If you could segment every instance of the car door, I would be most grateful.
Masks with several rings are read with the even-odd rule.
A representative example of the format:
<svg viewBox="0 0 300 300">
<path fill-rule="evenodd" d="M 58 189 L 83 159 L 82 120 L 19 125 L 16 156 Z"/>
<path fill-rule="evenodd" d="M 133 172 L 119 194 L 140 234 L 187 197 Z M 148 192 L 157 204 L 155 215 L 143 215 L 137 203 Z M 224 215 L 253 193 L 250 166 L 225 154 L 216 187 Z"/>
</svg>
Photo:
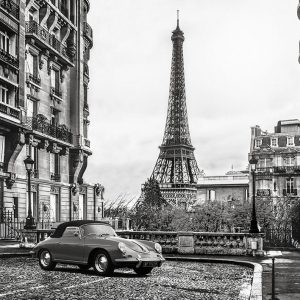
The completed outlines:
<svg viewBox="0 0 300 300">
<path fill-rule="evenodd" d="M 80 227 L 76 227 L 72 226 L 73 227 L 67 227 L 64 232 L 61 238 L 57 240 L 55 260 L 65 262 L 81 263 L 83 260 L 84 246 L 84 242 L 81 236 L 81 234 L 79 228 Z"/>
</svg>

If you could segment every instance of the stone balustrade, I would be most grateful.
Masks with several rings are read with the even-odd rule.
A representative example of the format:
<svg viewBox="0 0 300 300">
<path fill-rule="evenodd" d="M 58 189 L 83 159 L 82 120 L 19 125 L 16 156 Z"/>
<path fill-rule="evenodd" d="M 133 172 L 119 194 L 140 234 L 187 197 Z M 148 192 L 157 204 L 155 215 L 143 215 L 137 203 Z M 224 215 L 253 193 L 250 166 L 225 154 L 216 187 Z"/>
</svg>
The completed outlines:
<svg viewBox="0 0 300 300">
<path fill-rule="evenodd" d="M 163 253 L 197 254 L 200 255 L 263 255 L 263 234 L 235 233 L 225 233 L 221 232 L 217 233 L 207 232 L 164 232 L 156 231 L 158 232 L 148 231 L 117 231 L 118 235 L 125 238 L 147 240 L 160 243 L 163 249 Z"/>
</svg>

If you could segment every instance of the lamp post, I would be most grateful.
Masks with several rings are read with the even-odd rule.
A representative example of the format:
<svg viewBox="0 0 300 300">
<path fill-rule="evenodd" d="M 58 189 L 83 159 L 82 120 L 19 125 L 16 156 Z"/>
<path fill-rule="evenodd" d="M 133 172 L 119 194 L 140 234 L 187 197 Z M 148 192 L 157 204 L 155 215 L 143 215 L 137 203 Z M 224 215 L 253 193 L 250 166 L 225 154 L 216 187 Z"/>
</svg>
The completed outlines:
<svg viewBox="0 0 300 300">
<path fill-rule="evenodd" d="M 28 182 L 28 214 L 26 218 L 26 222 L 24 228 L 25 229 L 35 229 L 36 227 L 33 216 L 32 217 L 31 200 L 31 174 L 34 163 L 33 159 L 29 156 L 24 160 L 25 167 L 27 172 Z"/>
<path fill-rule="evenodd" d="M 249 162 L 251 167 L 252 181 L 252 211 L 251 224 L 250 228 L 249 233 L 259 233 L 259 231 L 256 217 L 256 213 L 255 196 L 255 175 L 256 165 L 258 161 L 255 157 L 253 154 Z"/>
</svg>

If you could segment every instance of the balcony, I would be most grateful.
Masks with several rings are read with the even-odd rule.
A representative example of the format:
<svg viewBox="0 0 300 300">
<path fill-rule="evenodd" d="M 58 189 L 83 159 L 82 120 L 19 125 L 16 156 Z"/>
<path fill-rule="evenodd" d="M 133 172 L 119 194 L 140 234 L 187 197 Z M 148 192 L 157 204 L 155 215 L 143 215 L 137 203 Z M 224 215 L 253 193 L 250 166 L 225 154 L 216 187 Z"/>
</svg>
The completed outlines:
<svg viewBox="0 0 300 300">
<path fill-rule="evenodd" d="M 14 108 L 4 103 L 0 102 L 0 112 L 7 115 L 8 116 L 12 117 L 19 120 L 20 118 L 20 110 L 16 108 Z"/>
<path fill-rule="evenodd" d="M 269 189 L 257 189 L 257 196 L 262 197 L 272 196 L 271 195 L 271 190 Z"/>
<path fill-rule="evenodd" d="M 19 19 L 19 5 L 18 5 L 12 1 L 4 0 L 0 0 L 0 7 L 3 9 L 15 18 L 18 19 Z"/>
<path fill-rule="evenodd" d="M 20 67 L 19 66 L 19 62 L 18 58 L 15 57 L 11 55 L 7 52 L 2 49 L 0 49 L 0 59 L 4 62 L 16 68 Z"/>
<path fill-rule="evenodd" d="M 52 181 L 59 182 L 61 181 L 61 175 L 57 173 L 52 173 L 50 177 Z"/>
<path fill-rule="evenodd" d="M 280 166 L 274 167 L 274 172 L 277 173 L 289 173 L 287 174 L 294 173 L 300 173 L 300 166 L 296 166 L 298 165 L 294 166 Z"/>
<path fill-rule="evenodd" d="M 41 133 L 45 135 L 49 136 L 67 143 L 72 144 L 73 140 L 73 136 L 71 132 L 65 125 L 61 125 L 57 126 L 50 124 L 44 116 L 40 115 L 36 117 L 27 118 L 27 125 L 30 129 Z"/>
<path fill-rule="evenodd" d="M 297 189 L 283 189 L 283 196 L 289 196 L 287 197 L 291 196 L 289 197 L 297 196 Z"/>
<path fill-rule="evenodd" d="M 40 87 L 41 85 L 41 80 L 39 76 L 34 75 L 30 73 L 26 73 L 26 82 L 28 83 L 32 83 L 37 86 Z"/>
<path fill-rule="evenodd" d="M 50 34 L 46 29 L 40 26 L 37 22 L 32 20 L 33 21 L 27 21 L 25 25 L 26 31 L 26 36 L 29 36 L 35 38 L 38 45 L 52 52 L 52 54 L 56 56 L 60 59 L 65 63 L 71 66 L 73 66 L 72 62 L 72 58 L 68 55 L 67 47 L 58 40 L 57 40 L 55 36 Z"/>
<path fill-rule="evenodd" d="M 84 22 L 84 28 L 83 33 L 85 37 L 89 40 L 91 48 L 92 46 L 93 48 L 93 31 L 90 25 L 86 22 Z"/>
<path fill-rule="evenodd" d="M 62 91 L 60 89 L 53 87 L 51 87 L 50 92 L 51 97 L 53 97 L 60 102 L 60 101 L 64 100 L 62 98 Z"/>
</svg>

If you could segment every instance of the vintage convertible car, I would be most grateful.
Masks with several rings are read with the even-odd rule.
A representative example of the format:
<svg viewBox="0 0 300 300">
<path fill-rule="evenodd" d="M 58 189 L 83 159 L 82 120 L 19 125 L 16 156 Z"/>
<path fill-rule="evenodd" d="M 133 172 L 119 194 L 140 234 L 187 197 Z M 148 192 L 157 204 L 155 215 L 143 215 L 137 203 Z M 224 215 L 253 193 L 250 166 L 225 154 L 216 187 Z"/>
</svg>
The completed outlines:
<svg viewBox="0 0 300 300">
<path fill-rule="evenodd" d="M 73 264 L 78 265 L 80 269 L 88 269 L 92 266 L 98 274 L 105 275 L 111 275 L 115 268 L 126 267 L 133 268 L 136 273 L 140 275 L 144 275 L 150 273 L 154 267 L 160 267 L 165 260 L 162 255 L 162 249 L 159 244 L 150 241 L 126 239 L 117 236 L 113 228 L 108 224 L 103 222 L 83 220 L 77 220 L 63 223 L 58 226 L 52 235 L 45 240 L 40 242 L 33 248 L 32 253 L 38 257 L 40 267 L 45 270 L 53 270 L 57 263 Z"/>
</svg>

